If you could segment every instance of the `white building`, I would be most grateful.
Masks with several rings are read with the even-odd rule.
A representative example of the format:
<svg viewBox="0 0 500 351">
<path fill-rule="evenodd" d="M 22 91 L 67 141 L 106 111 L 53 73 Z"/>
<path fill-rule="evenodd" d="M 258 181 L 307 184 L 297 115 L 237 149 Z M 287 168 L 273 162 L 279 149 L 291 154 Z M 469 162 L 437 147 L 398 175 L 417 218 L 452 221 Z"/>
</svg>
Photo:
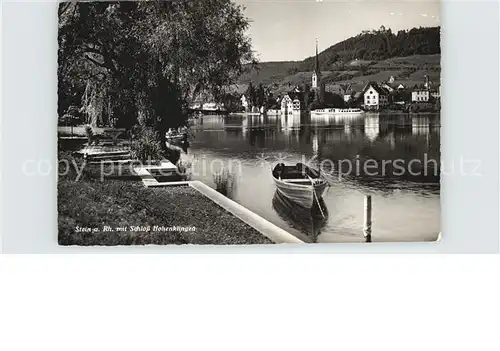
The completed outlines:
<svg viewBox="0 0 500 351">
<path fill-rule="evenodd" d="M 293 113 L 293 100 L 288 96 L 290 95 L 285 95 L 281 100 L 281 110 L 282 114 L 286 114 Z"/>
<path fill-rule="evenodd" d="M 365 108 L 378 110 L 380 108 L 385 106 L 389 104 L 389 94 L 382 88 L 375 83 L 369 83 L 364 90 L 364 104 Z"/>
<path fill-rule="evenodd" d="M 242 95 L 240 100 L 242 105 L 242 106 L 245 110 L 246 112 L 248 109 L 248 105 L 249 107 L 248 101 L 245 95 Z"/>
<path fill-rule="evenodd" d="M 412 102 L 428 102 L 429 100 L 430 94 L 429 90 L 425 89 L 417 89 L 413 91 L 412 92 Z"/>
</svg>

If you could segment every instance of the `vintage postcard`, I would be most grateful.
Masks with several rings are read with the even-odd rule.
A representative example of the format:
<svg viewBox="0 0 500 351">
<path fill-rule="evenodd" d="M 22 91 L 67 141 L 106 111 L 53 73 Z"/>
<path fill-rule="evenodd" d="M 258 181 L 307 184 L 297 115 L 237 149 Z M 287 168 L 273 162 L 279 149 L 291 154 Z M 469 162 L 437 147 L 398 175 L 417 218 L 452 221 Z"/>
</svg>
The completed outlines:
<svg viewBox="0 0 500 351">
<path fill-rule="evenodd" d="M 409 2 L 312 0 L 294 1 L 220 0 L 172 0 L 164 1 L 64 2 L 58 5 L 58 241 L 60 245 L 220 245 L 403 242 L 437 241 L 440 231 L 440 115 L 441 98 L 440 1 Z"/>
</svg>

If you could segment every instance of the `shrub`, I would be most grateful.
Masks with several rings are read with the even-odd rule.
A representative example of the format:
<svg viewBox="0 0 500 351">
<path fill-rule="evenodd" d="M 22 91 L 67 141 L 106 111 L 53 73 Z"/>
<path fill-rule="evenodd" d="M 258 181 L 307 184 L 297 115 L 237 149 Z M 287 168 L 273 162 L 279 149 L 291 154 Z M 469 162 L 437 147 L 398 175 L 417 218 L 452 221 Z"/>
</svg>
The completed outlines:
<svg viewBox="0 0 500 351">
<path fill-rule="evenodd" d="M 131 155 L 133 159 L 136 159 L 142 162 L 151 161 L 160 161 L 163 157 L 163 151 L 161 145 L 160 139 L 157 133 L 152 129 L 147 127 L 143 127 L 134 140 L 131 145 Z"/>
</svg>

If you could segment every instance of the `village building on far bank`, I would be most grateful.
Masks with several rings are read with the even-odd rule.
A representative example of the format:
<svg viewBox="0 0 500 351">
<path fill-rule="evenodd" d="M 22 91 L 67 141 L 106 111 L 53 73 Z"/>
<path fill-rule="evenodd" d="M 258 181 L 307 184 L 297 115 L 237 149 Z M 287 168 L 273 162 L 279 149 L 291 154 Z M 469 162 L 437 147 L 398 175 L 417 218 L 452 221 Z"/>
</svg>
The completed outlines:
<svg viewBox="0 0 500 351">
<path fill-rule="evenodd" d="M 241 103 L 241 105 L 247 113 L 248 110 L 248 106 L 249 107 L 248 101 L 245 95 L 242 95 L 240 99 Z"/>
<path fill-rule="evenodd" d="M 301 104 L 300 100 L 296 98 L 296 99 L 293 100 L 293 111 L 300 111 L 301 109 Z"/>
<path fill-rule="evenodd" d="M 394 89 L 390 84 L 392 83 L 385 83 L 385 82 L 381 84 L 381 87 L 387 91 L 387 92 L 392 93 L 395 91 L 395 87 Z"/>
<path fill-rule="evenodd" d="M 440 85 L 430 90 L 430 93 L 431 97 L 437 100 L 438 99 L 440 99 L 441 95 L 441 87 Z"/>
<path fill-rule="evenodd" d="M 363 90 L 364 102 L 364 107 L 369 110 L 378 110 L 383 107 L 387 106 L 389 103 L 389 92 L 380 86 L 375 82 L 369 82 Z"/>
<path fill-rule="evenodd" d="M 293 113 L 293 108 L 294 106 L 293 101 L 287 93 L 281 100 L 281 113 L 287 115 L 285 114 Z"/>
<path fill-rule="evenodd" d="M 287 114 L 287 113 L 296 112 L 300 112 L 302 107 L 303 107 L 302 94 L 300 91 L 296 91 L 294 90 L 284 95 L 286 96 L 284 96 L 281 100 L 281 112 Z"/>
<path fill-rule="evenodd" d="M 415 86 L 412 92 L 412 97 L 411 102 L 428 102 L 433 99 L 435 100 L 440 99 L 441 95 L 441 85 L 434 85 L 429 79 L 428 75 L 426 75 L 424 84 L 420 86 Z"/>
<path fill-rule="evenodd" d="M 425 89 L 419 88 L 412 90 L 412 102 L 428 102 L 430 98 L 430 92 L 428 89 L 424 88 Z"/>
<path fill-rule="evenodd" d="M 343 98 L 344 102 L 347 103 L 351 101 L 353 97 L 353 92 L 352 90 L 348 90 L 344 93 Z"/>
</svg>

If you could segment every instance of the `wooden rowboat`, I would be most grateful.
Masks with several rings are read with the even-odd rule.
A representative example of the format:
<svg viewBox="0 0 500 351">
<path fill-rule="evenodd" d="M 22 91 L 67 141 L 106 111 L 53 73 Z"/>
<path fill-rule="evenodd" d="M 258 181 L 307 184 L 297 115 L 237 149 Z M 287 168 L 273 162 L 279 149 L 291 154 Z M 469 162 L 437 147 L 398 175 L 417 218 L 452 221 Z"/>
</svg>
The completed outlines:
<svg viewBox="0 0 500 351">
<path fill-rule="evenodd" d="M 281 163 L 276 165 L 272 172 L 274 182 L 275 182 L 277 189 L 282 195 L 301 206 L 309 209 L 313 206 L 315 202 L 319 202 L 328 186 L 328 182 L 320 176 L 319 172 L 301 163 L 298 163 L 294 166 L 286 166 Z"/>
</svg>

